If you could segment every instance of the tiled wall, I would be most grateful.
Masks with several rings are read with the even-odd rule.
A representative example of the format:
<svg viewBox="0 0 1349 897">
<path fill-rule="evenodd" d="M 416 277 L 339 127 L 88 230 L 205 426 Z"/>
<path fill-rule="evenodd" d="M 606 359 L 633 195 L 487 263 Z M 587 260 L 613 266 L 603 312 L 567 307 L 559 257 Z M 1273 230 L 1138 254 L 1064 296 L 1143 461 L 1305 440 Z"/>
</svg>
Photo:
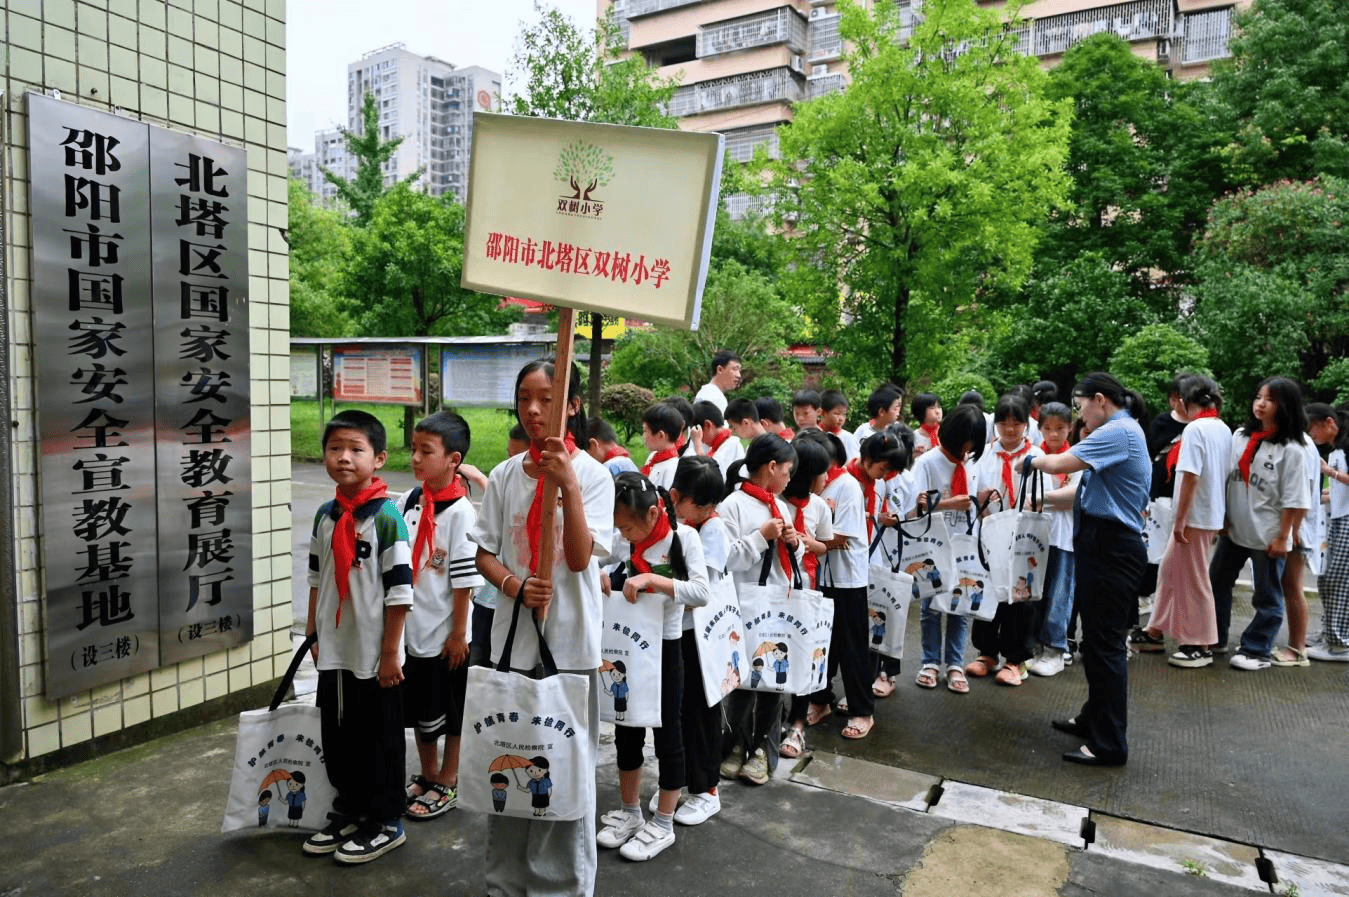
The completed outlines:
<svg viewBox="0 0 1349 897">
<path fill-rule="evenodd" d="M 291 601 L 288 254 L 281 230 L 287 226 L 287 169 L 285 115 L 285 0 L 3 0 L 0 4 L 0 142 L 0 193 L 3 203 L 14 427 L 12 434 L 13 482 L 17 569 L 0 573 L 13 578 L 18 601 L 19 651 L 25 758 L 39 757 L 270 680 L 283 673 L 290 649 Z M 42 577 L 35 505 L 37 460 L 28 211 L 26 91 L 55 91 L 64 100 L 243 147 L 248 153 L 255 639 L 249 645 L 171 666 L 52 703 L 43 697 Z"/>
</svg>

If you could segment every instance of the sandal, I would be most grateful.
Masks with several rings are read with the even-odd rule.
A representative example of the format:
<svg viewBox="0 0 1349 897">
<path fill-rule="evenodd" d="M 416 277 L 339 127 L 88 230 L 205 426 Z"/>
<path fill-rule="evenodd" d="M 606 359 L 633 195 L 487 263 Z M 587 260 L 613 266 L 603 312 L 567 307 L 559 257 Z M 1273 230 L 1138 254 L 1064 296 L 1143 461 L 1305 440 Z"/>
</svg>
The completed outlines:
<svg viewBox="0 0 1349 897">
<path fill-rule="evenodd" d="M 406 804 L 409 807 L 420 797 L 436 786 L 432 782 L 422 775 L 419 774 L 412 777 L 405 790 Z"/>
<path fill-rule="evenodd" d="M 965 666 L 964 673 L 977 677 L 984 677 L 993 673 L 998 667 L 998 663 L 997 658 L 985 655 L 980 655 L 976 659 Z"/>
<path fill-rule="evenodd" d="M 873 695 L 878 698 L 884 698 L 890 696 L 894 690 L 894 681 L 882 672 L 874 682 L 872 687 Z"/>
<path fill-rule="evenodd" d="M 866 737 L 870 732 L 874 724 L 874 717 L 857 717 L 850 720 L 842 731 L 843 737 L 854 740 L 858 740 Z"/>
<path fill-rule="evenodd" d="M 457 794 L 455 788 L 437 783 L 427 782 L 428 788 L 424 793 L 415 798 L 407 810 L 405 815 L 410 819 L 421 820 L 431 819 L 442 815 L 455 807 L 457 803 Z"/>
<path fill-rule="evenodd" d="M 957 667 L 954 667 L 947 671 L 947 688 L 952 692 L 959 694 L 969 694 L 969 685 L 964 672 Z"/>
<path fill-rule="evenodd" d="M 919 672 L 916 678 L 916 684 L 920 687 L 928 689 L 932 689 L 936 687 L 938 682 L 939 671 L 937 667 L 931 666 L 924 666 Z"/>
<path fill-rule="evenodd" d="M 805 749 L 803 731 L 795 727 L 791 727 L 779 748 L 780 756 L 790 759 L 797 759 Z"/>
<path fill-rule="evenodd" d="M 828 718 L 831 712 L 831 707 L 827 704 L 815 704 L 813 703 L 809 705 L 805 718 L 806 727 L 812 727 Z"/>
</svg>

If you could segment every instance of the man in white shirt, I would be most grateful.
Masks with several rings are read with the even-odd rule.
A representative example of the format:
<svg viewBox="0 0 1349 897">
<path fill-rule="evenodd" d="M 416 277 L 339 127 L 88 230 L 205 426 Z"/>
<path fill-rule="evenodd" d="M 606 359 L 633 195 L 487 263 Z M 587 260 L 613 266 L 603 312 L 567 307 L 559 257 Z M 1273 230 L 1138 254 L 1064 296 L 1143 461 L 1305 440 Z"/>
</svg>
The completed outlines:
<svg viewBox="0 0 1349 897">
<path fill-rule="evenodd" d="M 710 365 L 711 375 L 710 381 L 702 386 L 694 397 L 693 402 L 707 401 L 717 406 L 718 410 L 724 414 L 727 404 L 726 392 L 734 390 L 741 382 L 742 362 L 739 356 L 727 350 L 720 350 L 714 356 Z"/>
</svg>

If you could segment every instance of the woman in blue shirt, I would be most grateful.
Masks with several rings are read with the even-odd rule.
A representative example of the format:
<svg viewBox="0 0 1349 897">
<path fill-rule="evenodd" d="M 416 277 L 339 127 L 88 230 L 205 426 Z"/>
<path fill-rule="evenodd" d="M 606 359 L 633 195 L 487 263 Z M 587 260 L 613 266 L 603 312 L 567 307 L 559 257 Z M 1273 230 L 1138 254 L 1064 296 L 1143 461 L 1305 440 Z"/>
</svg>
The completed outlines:
<svg viewBox="0 0 1349 897">
<path fill-rule="evenodd" d="M 1151 467 L 1145 434 L 1138 422 L 1145 413 L 1143 398 L 1123 387 L 1112 375 L 1098 372 L 1090 374 L 1073 389 L 1073 406 L 1084 422 L 1088 436 L 1065 453 L 1028 458 L 1027 466 L 1052 474 L 1083 473 L 1076 495 L 1074 550 L 1076 569 L 1075 602 L 1083 627 L 1082 655 L 1089 696 L 1076 717 L 1052 722 L 1055 728 L 1085 739 L 1082 747 L 1064 754 L 1063 760 L 1087 765 L 1116 766 L 1127 762 L 1127 641 L 1139 584 L 1148 560 L 1142 539 L 1143 513 L 1149 498 Z"/>
</svg>

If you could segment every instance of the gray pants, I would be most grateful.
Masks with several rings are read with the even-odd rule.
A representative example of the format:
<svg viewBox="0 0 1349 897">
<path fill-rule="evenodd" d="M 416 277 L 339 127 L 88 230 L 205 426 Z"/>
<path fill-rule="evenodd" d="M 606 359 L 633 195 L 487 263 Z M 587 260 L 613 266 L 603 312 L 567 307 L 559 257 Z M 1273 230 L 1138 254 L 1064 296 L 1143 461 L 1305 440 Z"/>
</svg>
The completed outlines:
<svg viewBox="0 0 1349 897">
<path fill-rule="evenodd" d="M 492 815 L 488 817 L 486 853 L 486 889 L 489 897 L 593 897 L 597 868 L 595 779 L 590 777 L 591 790 L 585 817 L 575 821 L 541 821 Z M 597 670 L 560 670 L 585 675 L 590 680 L 588 737 L 597 750 L 599 738 L 599 687 Z"/>
</svg>

